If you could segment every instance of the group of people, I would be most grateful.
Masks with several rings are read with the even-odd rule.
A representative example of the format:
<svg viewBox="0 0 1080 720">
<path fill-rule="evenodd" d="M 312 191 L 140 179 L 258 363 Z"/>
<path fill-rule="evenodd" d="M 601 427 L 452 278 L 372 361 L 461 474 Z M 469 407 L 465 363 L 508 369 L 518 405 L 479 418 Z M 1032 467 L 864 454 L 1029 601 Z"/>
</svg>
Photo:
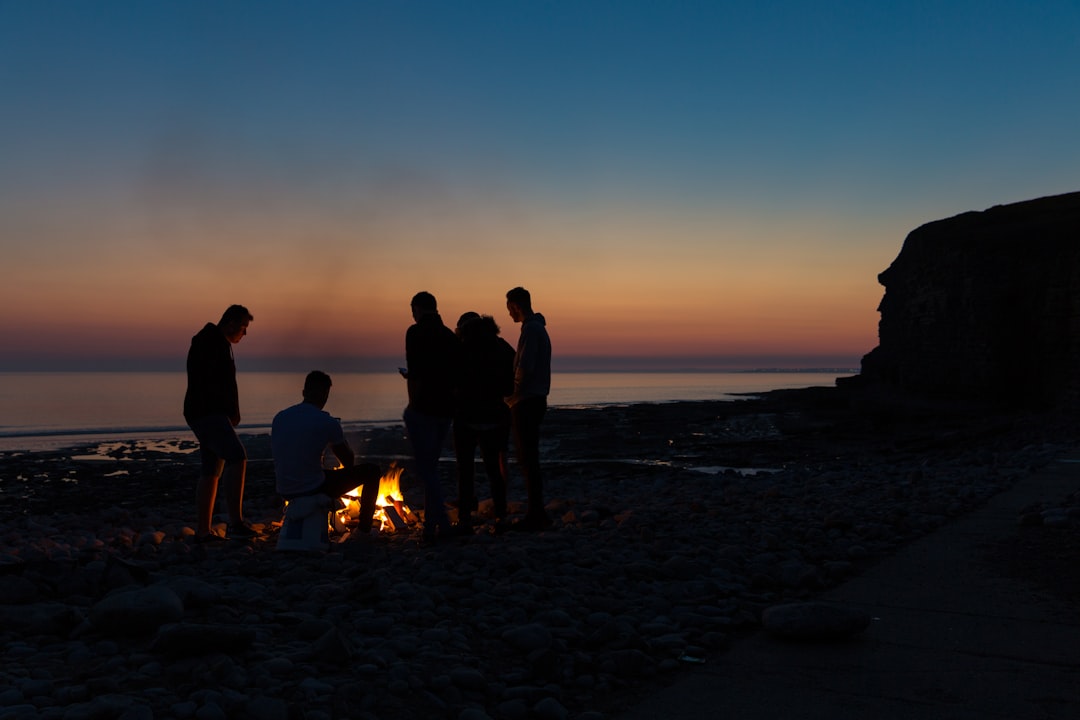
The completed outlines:
<svg viewBox="0 0 1080 720">
<path fill-rule="evenodd" d="M 475 488 L 475 454 L 479 447 L 490 486 L 496 520 L 503 527 L 507 518 L 507 451 L 511 432 L 527 491 L 527 514 L 507 528 L 534 531 L 551 526 L 544 504 L 539 448 L 541 422 L 546 412 L 550 381 L 551 345 L 543 315 L 533 311 L 529 291 L 517 286 L 505 294 L 508 313 L 522 327 L 516 348 L 501 338 L 493 316 L 464 312 L 453 331 L 443 324 L 434 295 L 420 291 L 410 301 L 414 323 L 406 332 L 406 366 L 400 370 L 407 382 L 408 402 L 403 418 L 413 449 L 415 470 L 425 490 L 423 539 L 427 542 L 472 532 L 472 513 L 477 507 Z M 193 337 L 187 360 L 188 385 L 184 403 L 184 418 L 200 443 L 201 473 L 196 492 L 197 514 L 195 542 L 218 538 L 211 529 L 219 482 L 223 481 L 228 519 L 226 538 L 243 539 L 257 535 L 242 517 L 247 454 L 235 431 L 240 415 L 232 345 L 240 342 L 254 318 L 245 306 L 231 305 L 217 324 L 209 323 Z M 362 488 L 358 531 L 363 534 L 371 529 L 382 471 L 377 465 L 357 462 L 339 421 L 324 410 L 333 382 L 325 372 L 313 371 L 305 379 L 301 402 L 277 413 L 272 422 L 271 443 L 278 494 L 288 500 L 316 494 L 338 497 L 358 487 Z M 458 478 L 458 523 L 451 523 L 443 495 L 438 459 L 452 427 Z M 328 447 L 341 467 L 327 470 L 322 459 Z"/>
<path fill-rule="evenodd" d="M 509 528 L 536 532 L 552 525 L 545 510 L 539 448 L 541 423 L 546 412 L 551 372 L 551 345 L 543 315 L 533 311 L 530 292 L 517 286 L 506 293 L 506 308 L 512 320 L 522 325 L 516 349 L 499 336 L 499 327 L 492 316 L 469 312 L 462 314 L 453 332 L 442 321 L 435 296 L 428 292 L 417 293 L 410 302 L 414 323 L 406 332 L 406 367 L 401 371 L 407 381 L 409 402 L 403 417 L 413 448 L 417 472 L 425 490 L 424 540 L 431 542 L 443 536 L 472 533 L 472 512 L 477 506 L 475 495 L 475 453 L 479 447 L 490 486 L 496 519 L 501 525 L 507 517 L 507 474 L 506 453 L 511 432 L 527 491 L 527 514 Z M 438 466 L 439 455 L 452 427 L 458 475 L 458 524 L 452 524 L 447 513 Z"/>
</svg>

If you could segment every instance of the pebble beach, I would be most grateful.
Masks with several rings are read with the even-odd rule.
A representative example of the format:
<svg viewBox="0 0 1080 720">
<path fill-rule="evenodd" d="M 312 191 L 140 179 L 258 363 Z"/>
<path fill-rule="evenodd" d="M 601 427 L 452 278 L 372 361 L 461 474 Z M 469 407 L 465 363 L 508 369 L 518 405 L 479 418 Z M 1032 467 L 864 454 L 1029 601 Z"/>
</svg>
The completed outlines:
<svg viewBox="0 0 1080 720">
<path fill-rule="evenodd" d="M 327 552 L 294 553 L 274 549 L 282 514 L 265 435 L 244 437 L 250 459 L 244 510 L 261 535 L 253 541 L 192 542 L 198 458 L 191 443 L 92 443 L 62 451 L 0 455 L 0 719 L 197 718 L 303 719 L 424 717 L 462 720 L 613 719 L 643 695 L 722 655 L 729 642 L 760 627 L 763 611 L 781 603 L 809 600 L 1041 468 L 1072 446 L 1068 430 L 1042 421 L 990 414 L 856 413 L 837 388 L 814 388 L 740 400 L 550 410 L 543 427 L 547 509 L 555 524 L 544 533 L 496 532 L 481 463 L 476 464 L 481 523 L 474 535 L 423 546 L 418 527 L 357 538 L 335 535 Z M 367 428 L 350 438 L 359 458 L 385 465 L 402 463 L 404 501 L 420 513 L 421 489 L 412 485 L 403 427 Z M 523 512 L 524 482 L 511 464 L 511 511 Z M 450 450 L 442 466 L 447 498 L 457 497 Z"/>
</svg>

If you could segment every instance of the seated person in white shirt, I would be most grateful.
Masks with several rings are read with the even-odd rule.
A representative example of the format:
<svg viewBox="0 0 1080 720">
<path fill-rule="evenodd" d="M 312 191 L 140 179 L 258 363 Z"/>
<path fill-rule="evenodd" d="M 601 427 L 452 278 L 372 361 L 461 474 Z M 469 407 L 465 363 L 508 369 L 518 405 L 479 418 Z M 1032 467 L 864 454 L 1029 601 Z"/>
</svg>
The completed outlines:
<svg viewBox="0 0 1080 720">
<path fill-rule="evenodd" d="M 272 419 L 271 444 L 275 470 L 277 493 L 287 500 L 317 494 L 324 494 L 332 498 L 339 498 L 362 485 L 358 533 L 367 534 L 371 531 L 382 472 L 378 466 L 370 463 L 356 464 L 354 453 L 345 439 L 340 421 L 324 411 L 332 383 L 328 374 L 314 370 L 306 378 L 303 390 L 303 402 L 282 410 Z M 332 470 L 323 468 L 323 455 L 328 445 L 343 467 Z"/>
</svg>

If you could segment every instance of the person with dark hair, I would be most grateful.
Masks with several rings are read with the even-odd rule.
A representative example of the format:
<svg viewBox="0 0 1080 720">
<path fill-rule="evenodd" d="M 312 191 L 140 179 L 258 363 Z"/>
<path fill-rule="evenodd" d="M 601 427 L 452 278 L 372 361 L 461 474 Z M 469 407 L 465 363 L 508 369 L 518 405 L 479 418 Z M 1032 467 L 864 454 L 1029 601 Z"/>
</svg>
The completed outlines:
<svg viewBox="0 0 1080 720">
<path fill-rule="evenodd" d="M 382 472 L 380 467 L 371 463 L 356 464 L 354 453 L 345 438 L 340 421 L 324 410 L 332 384 L 330 376 L 320 371 L 312 371 L 306 377 L 302 393 L 303 401 L 278 412 L 273 419 L 271 430 L 271 446 L 274 464 L 277 493 L 287 501 L 318 494 L 339 498 L 362 485 L 359 521 L 356 531 L 361 537 L 371 532 Z M 343 467 L 336 469 L 324 469 L 323 458 L 328 447 Z"/>
<path fill-rule="evenodd" d="M 525 477 L 527 490 L 527 510 L 525 518 L 515 523 L 513 529 L 532 531 L 542 530 L 553 524 L 544 507 L 543 486 L 539 449 L 540 427 L 546 411 L 551 379 L 551 345 L 544 316 L 532 309 L 530 293 L 524 287 L 515 287 L 506 293 L 508 313 L 515 323 L 522 323 L 514 361 L 514 389 L 506 401 L 509 406 L 518 462 Z"/>
<path fill-rule="evenodd" d="M 478 446 L 490 487 L 497 524 L 506 519 L 507 510 L 507 490 L 506 457 L 510 428 L 510 411 L 503 398 L 513 393 L 515 349 L 499 335 L 499 328 L 492 316 L 469 312 L 459 318 L 456 331 L 461 341 L 461 362 L 457 385 L 458 391 L 457 406 L 453 424 L 453 436 L 458 477 L 459 505 L 458 523 L 461 532 L 472 531 L 471 512 L 477 507 L 475 491 L 475 454 Z"/>
<path fill-rule="evenodd" d="M 186 421 L 200 443 L 201 473 L 196 492 L 197 514 L 195 541 L 200 542 L 217 537 L 211 528 L 219 481 L 224 473 L 226 505 L 229 517 L 226 536 L 231 539 L 249 539 L 257 533 L 244 522 L 242 506 L 246 471 L 246 452 L 234 429 L 241 421 L 235 363 L 231 346 L 243 338 L 253 317 L 246 307 L 233 304 L 225 310 L 218 324 L 208 323 L 192 339 L 187 359 L 187 384 L 183 413 Z"/>
<path fill-rule="evenodd" d="M 411 310 L 414 322 L 406 331 L 406 369 L 403 374 L 407 380 L 408 402 L 403 417 L 407 432 L 413 448 L 416 472 L 425 489 L 423 540 L 427 544 L 453 534 L 443 495 L 438 461 L 449 431 L 454 411 L 454 397 L 459 358 L 459 343 L 453 332 L 445 326 L 438 312 L 436 298 L 430 292 L 419 292 L 411 300 Z"/>
</svg>

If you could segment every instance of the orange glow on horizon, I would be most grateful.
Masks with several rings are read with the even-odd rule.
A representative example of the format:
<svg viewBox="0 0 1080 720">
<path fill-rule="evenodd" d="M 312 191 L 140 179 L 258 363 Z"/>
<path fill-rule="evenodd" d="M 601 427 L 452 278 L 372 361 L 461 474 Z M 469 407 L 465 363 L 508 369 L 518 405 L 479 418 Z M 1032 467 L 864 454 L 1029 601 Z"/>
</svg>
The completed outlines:
<svg viewBox="0 0 1080 720">
<path fill-rule="evenodd" d="M 175 359 L 182 364 L 192 335 L 232 303 L 246 304 L 255 316 L 248 335 L 235 350 L 241 368 L 247 359 L 292 358 L 404 357 L 404 332 L 412 321 L 408 302 L 419 289 L 436 294 L 444 322 L 451 327 L 465 310 L 493 315 L 506 339 L 515 344 L 519 329 L 505 311 L 505 291 L 520 283 L 532 292 L 535 309 L 546 316 L 556 356 L 862 355 L 876 345 L 877 308 L 883 292 L 875 277 L 889 262 L 854 243 L 839 259 L 823 255 L 794 220 L 683 215 L 616 208 L 580 216 L 553 208 L 536 209 L 527 222 L 478 209 L 450 228 L 405 214 L 387 217 L 371 228 L 342 225 L 342 218 L 310 221 L 269 214 L 246 225 L 235 218 L 220 228 L 163 227 L 146 245 L 142 227 L 115 217 L 58 219 L 48 232 L 71 235 L 83 243 L 71 255 L 48 256 L 36 246 L 21 250 L 20 269 L 0 289 L 0 304 L 9 309 L 0 324 L 6 343 L 0 358 L 69 357 L 77 360 L 110 357 Z M 824 227 L 823 234 L 861 237 L 867 230 Z"/>
</svg>

